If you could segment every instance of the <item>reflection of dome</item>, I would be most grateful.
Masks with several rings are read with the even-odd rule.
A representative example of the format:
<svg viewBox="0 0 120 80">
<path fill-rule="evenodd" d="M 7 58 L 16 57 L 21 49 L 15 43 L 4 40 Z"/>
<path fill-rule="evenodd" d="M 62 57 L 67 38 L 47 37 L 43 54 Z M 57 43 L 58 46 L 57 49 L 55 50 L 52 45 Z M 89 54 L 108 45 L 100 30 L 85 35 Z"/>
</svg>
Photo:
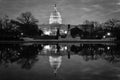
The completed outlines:
<svg viewBox="0 0 120 80">
<path fill-rule="evenodd" d="M 53 69 L 55 74 L 56 74 L 58 69 L 60 68 L 62 60 L 62 56 L 56 56 L 52 57 L 54 56 L 49 56 L 49 60 L 50 64 Z"/>
</svg>

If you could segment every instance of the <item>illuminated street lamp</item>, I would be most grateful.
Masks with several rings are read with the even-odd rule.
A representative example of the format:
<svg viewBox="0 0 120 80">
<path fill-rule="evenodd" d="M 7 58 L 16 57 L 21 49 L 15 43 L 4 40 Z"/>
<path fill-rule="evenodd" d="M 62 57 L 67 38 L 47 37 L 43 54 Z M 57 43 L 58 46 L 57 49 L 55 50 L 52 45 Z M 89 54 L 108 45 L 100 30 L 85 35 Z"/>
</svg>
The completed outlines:
<svg viewBox="0 0 120 80">
<path fill-rule="evenodd" d="M 64 31 L 65 34 L 67 34 L 67 31 Z"/>
<path fill-rule="evenodd" d="M 108 32 L 107 35 L 110 36 L 111 34 L 112 33 Z"/>
<path fill-rule="evenodd" d="M 51 33 L 50 29 L 48 32 L 47 30 L 45 31 L 44 32 L 45 35 L 50 35 Z"/>
<path fill-rule="evenodd" d="M 107 49 L 109 50 L 110 48 L 108 45 Z"/>
<path fill-rule="evenodd" d="M 103 38 L 106 38 L 106 36 L 103 36 Z"/>
<path fill-rule="evenodd" d="M 20 34 L 23 35 L 23 33 Z"/>
<path fill-rule="evenodd" d="M 47 45 L 43 47 L 45 48 L 43 49 L 47 50 L 51 50 L 51 46 L 49 45 Z"/>
</svg>

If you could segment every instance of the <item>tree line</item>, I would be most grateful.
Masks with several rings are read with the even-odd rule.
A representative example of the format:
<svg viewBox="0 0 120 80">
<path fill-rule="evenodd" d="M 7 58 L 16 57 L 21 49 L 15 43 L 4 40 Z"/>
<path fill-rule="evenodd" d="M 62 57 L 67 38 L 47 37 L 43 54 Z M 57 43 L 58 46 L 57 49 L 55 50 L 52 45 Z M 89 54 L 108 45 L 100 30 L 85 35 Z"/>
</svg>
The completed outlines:
<svg viewBox="0 0 120 80">
<path fill-rule="evenodd" d="M 120 34 L 119 36 L 120 32 L 120 20 L 116 19 L 110 19 L 105 22 L 103 23 L 100 23 L 96 21 L 87 21 L 89 20 L 84 21 L 82 25 L 79 26 L 79 25 L 74 28 L 71 29 L 71 35 L 73 38 L 77 37 L 81 37 L 83 39 L 101 39 L 107 37 L 113 37 L 117 39 L 118 41 L 120 38 Z"/>
<path fill-rule="evenodd" d="M 0 34 L 0 39 L 6 40 L 9 39 L 7 40 L 12 39 L 13 41 L 13 39 L 17 40 L 18 39 L 22 36 L 24 35 L 28 36 L 41 35 L 42 33 L 42 31 L 38 29 L 38 23 L 37 25 L 38 21 L 38 20 L 34 18 L 34 17 L 31 12 L 24 12 L 26 13 L 21 13 L 21 15 L 15 19 L 11 19 L 7 16 L 5 16 L 1 18 L 0 19 L 0 32 L 1 36 Z"/>
<path fill-rule="evenodd" d="M 38 20 L 33 16 L 31 12 L 24 12 L 26 13 L 22 13 L 15 19 L 11 19 L 7 16 L 5 16 L 1 18 L 0 19 L 0 40 L 8 40 L 6 39 L 11 40 L 9 39 L 13 40 L 13 39 L 17 40 L 22 36 L 26 36 L 30 37 L 37 36 L 41 36 L 43 33 L 44 32 L 40 29 L 38 29 Z M 102 39 L 104 37 L 111 36 L 109 37 L 114 37 L 118 40 L 120 40 L 120 20 L 118 19 L 110 19 L 103 23 L 100 23 L 96 21 L 91 21 L 87 20 L 83 22 L 84 23 L 80 25 L 76 25 L 74 28 L 70 29 L 71 36 L 74 38 L 76 37 L 80 37 L 82 39 Z M 109 34 L 109 35 L 106 34 L 110 33 Z"/>
<path fill-rule="evenodd" d="M 28 70 L 32 68 L 37 61 L 39 61 L 38 56 L 43 56 L 43 53 L 44 55 L 44 56 L 49 56 L 46 54 L 48 54 L 52 56 L 58 56 L 56 55 L 61 56 L 61 55 L 63 56 L 68 55 L 68 56 L 77 55 L 81 56 L 86 61 L 90 61 L 102 59 L 109 62 L 110 63 L 119 63 L 120 61 L 120 48 L 119 50 L 120 46 L 118 45 L 109 45 L 95 44 L 97 45 L 93 44 L 84 44 L 83 46 L 79 45 L 80 46 L 76 45 L 78 46 L 74 45 L 72 45 L 68 48 L 71 48 L 69 49 L 70 51 L 65 52 L 66 54 L 64 55 L 65 54 L 59 49 L 61 48 L 60 45 L 56 44 L 56 46 L 60 46 L 55 48 L 55 49 L 47 52 L 44 54 L 43 52 L 44 47 L 45 45 L 43 46 L 42 44 L 38 44 L 28 45 L 27 46 L 19 44 L 1 44 L 0 47 L 0 66 L 9 66 L 11 64 L 15 63 L 21 66 L 22 69 L 28 69 Z M 57 49 L 58 53 L 57 55 L 55 50 L 55 53 L 54 50 Z M 59 54 L 60 52 L 61 54 Z M 50 51 L 50 54 L 49 53 Z"/>
</svg>

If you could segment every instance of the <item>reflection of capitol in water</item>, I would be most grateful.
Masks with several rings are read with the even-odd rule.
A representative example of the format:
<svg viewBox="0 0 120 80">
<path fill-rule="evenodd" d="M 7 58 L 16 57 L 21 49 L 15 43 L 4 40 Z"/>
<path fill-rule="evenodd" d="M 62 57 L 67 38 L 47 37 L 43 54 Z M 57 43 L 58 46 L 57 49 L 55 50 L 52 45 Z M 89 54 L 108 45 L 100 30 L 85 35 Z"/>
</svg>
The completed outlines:
<svg viewBox="0 0 120 80">
<path fill-rule="evenodd" d="M 60 55 L 61 53 L 65 53 L 67 50 L 68 49 L 67 46 L 64 46 L 60 45 L 62 46 L 56 45 L 44 45 L 42 52 L 42 54 L 47 54 Z"/>
<path fill-rule="evenodd" d="M 61 52 L 66 51 L 67 50 L 67 46 L 51 45 L 45 45 L 43 49 L 43 53 L 45 54 L 49 54 L 49 61 L 50 65 L 53 69 L 53 73 L 56 75 L 57 74 L 57 70 L 60 68 L 62 61 L 62 57 Z"/>
<path fill-rule="evenodd" d="M 98 79 L 95 77 L 98 77 L 102 80 L 101 76 L 106 79 L 106 77 L 110 77 L 108 80 L 114 78 L 120 80 L 116 77 L 119 75 L 120 59 L 120 45 L 116 44 L 91 44 L 70 43 L 59 43 L 53 44 L 55 43 L 47 44 L 34 44 L 10 44 L 6 43 L 8 44 L 1 44 L 0 47 L 0 66 L 1 70 L 0 75 L 1 73 L 0 80 L 2 80 L 13 79 L 14 75 L 15 75 L 16 78 L 14 78 L 15 80 L 22 79 L 28 79 L 36 80 L 34 79 L 45 80 L 67 80 L 75 80 L 93 79 L 91 80 Z M 21 73 L 26 73 L 23 75 L 21 75 Z M 107 73 L 105 76 L 104 73 Z M 17 70 L 17 74 L 16 76 L 16 72 Z M 12 77 L 10 76 L 8 75 L 12 75 Z M 82 77 L 83 75 L 84 77 L 84 78 Z M 112 75 L 113 78 L 111 78 Z M 77 76 L 78 78 L 78 79 L 76 78 Z M 71 75 L 74 74 L 76 75 Z M 29 76 L 32 75 L 34 76 Z M 88 76 L 87 78 L 85 77 Z M 94 76 L 94 79 L 91 78 L 93 78 Z M 6 71 L 7 69 L 7 73 Z M 12 74 L 11 72 L 12 70 Z"/>
<path fill-rule="evenodd" d="M 58 69 L 60 68 L 62 61 L 62 56 L 49 56 L 49 59 L 50 65 L 53 69 L 54 70 L 54 74 L 56 74 Z"/>
<path fill-rule="evenodd" d="M 69 60 L 70 58 L 70 56 L 73 55 L 77 55 L 82 56 L 83 60 L 88 61 L 93 60 L 104 59 L 108 61 L 109 62 L 116 62 L 120 60 L 120 58 L 119 60 L 116 56 L 115 58 L 115 54 L 113 57 L 113 54 L 111 54 L 110 53 L 112 53 L 113 50 L 113 52 L 116 51 L 111 49 L 114 49 L 113 46 L 109 45 L 104 45 L 100 44 L 102 45 L 90 44 L 83 44 L 85 45 L 81 44 L 78 44 L 74 45 L 76 44 L 72 45 L 74 44 L 69 45 L 71 44 L 67 44 L 59 45 L 61 44 L 57 44 L 55 45 L 44 45 L 43 49 L 41 54 L 44 55 L 50 56 L 49 57 L 49 61 L 51 68 L 52 66 L 53 72 L 55 75 L 56 75 L 58 71 L 59 67 L 60 68 L 62 64 L 62 56 L 67 56 Z M 108 54 L 106 54 L 104 53 L 109 53 L 109 56 Z M 114 57 L 114 59 L 112 58 Z"/>
<path fill-rule="evenodd" d="M 102 60 L 100 59 L 105 60 L 111 63 L 113 63 L 120 62 L 120 56 L 119 51 L 120 53 L 120 47 L 119 45 L 111 44 L 86 44 L 70 43 L 72 44 L 66 43 L 58 43 L 54 44 L 26 44 L 18 45 L 20 44 L 15 45 L 11 44 L 7 45 L 3 44 L 0 45 L 2 48 L 0 48 L 0 54 L 1 60 L 0 58 L 1 64 L 4 63 L 8 64 L 9 63 L 5 63 L 8 61 L 12 63 L 19 61 L 21 61 L 20 65 L 21 64 L 25 68 L 29 68 L 33 66 L 33 65 L 37 60 L 37 56 L 47 56 L 49 59 L 50 66 L 52 67 L 55 74 L 57 73 L 57 71 L 60 67 L 62 63 L 62 57 L 64 56 L 69 58 L 67 59 L 71 59 L 71 57 L 80 56 L 85 61 Z"/>
<path fill-rule="evenodd" d="M 110 63 L 116 63 L 120 62 L 120 46 L 116 44 L 88 44 L 68 43 L 57 43 L 55 44 L 1 44 L 0 47 L 0 65 L 8 65 L 8 66 L 12 64 L 16 64 L 16 63 L 20 65 L 22 69 L 30 69 L 35 65 L 33 64 L 37 63 L 42 56 L 46 56 L 49 60 L 47 60 L 47 62 L 49 61 L 48 65 L 52 66 L 51 67 L 51 69 L 55 75 L 57 74 L 60 69 L 63 62 L 63 57 L 64 55 L 64 59 L 68 57 L 68 59 L 72 59 L 70 61 L 77 58 L 74 57 L 77 57 L 79 61 L 79 58 L 85 62 L 91 61 L 90 62 L 94 61 L 99 61 L 103 60 Z M 46 57 L 43 57 L 42 59 L 45 58 L 46 61 L 46 58 Z M 57 77 L 59 76 L 58 74 Z M 42 63 L 41 65 L 43 65 Z"/>
</svg>

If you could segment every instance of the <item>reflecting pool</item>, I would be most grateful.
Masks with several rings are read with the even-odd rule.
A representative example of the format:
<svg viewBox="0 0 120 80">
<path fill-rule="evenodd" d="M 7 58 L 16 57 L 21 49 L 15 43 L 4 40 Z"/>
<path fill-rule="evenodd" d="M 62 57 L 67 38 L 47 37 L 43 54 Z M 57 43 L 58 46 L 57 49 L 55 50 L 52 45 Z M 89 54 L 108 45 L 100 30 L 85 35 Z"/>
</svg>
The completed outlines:
<svg viewBox="0 0 120 80">
<path fill-rule="evenodd" d="M 7 44 L 3 43 L 4 44 L 0 44 L 0 80 L 120 80 L 120 45 L 116 44 L 90 44 L 72 43 L 63 43 L 51 44 L 31 43 L 11 43 Z"/>
</svg>

